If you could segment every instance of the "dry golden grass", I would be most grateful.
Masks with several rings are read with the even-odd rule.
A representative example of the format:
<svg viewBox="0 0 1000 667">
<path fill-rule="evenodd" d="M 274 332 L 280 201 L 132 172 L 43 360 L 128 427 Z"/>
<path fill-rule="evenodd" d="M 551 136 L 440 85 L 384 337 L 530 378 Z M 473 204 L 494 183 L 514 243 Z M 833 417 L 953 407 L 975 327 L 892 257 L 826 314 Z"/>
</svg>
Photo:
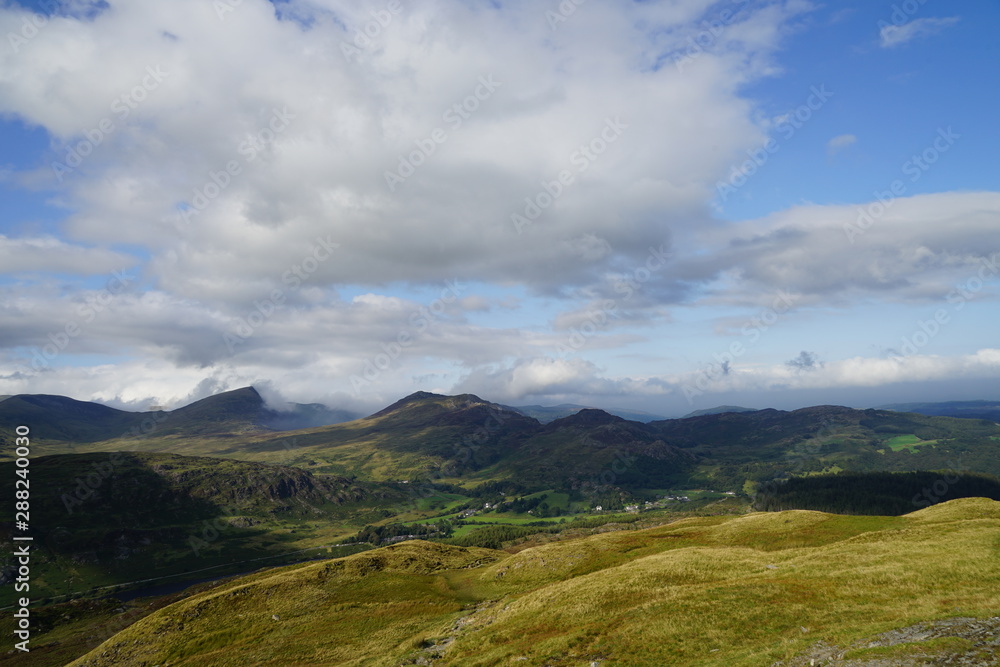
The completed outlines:
<svg viewBox="0 0 1000 667">
<path fill-rule="evenodd" d="M 690 518 L 653 529 L 606 534 L 542 545 L 516 554 L 411 542 L 324 563 L 274 571 L 171 605 L 128 629 L 73 665 L 400 665 L 435 656 L 434 666 L 553 665 L 678 665 L 759 666 L 795 656 L 820 640 L 841 645 L 866 636 L 923 621 L 956 616 L 991 616 L 1000 608 L 1000 502 L 968 498 L 929 508 L 905 517 L 849 517 L 799 511 L 731 517 Z"/>
</svg>

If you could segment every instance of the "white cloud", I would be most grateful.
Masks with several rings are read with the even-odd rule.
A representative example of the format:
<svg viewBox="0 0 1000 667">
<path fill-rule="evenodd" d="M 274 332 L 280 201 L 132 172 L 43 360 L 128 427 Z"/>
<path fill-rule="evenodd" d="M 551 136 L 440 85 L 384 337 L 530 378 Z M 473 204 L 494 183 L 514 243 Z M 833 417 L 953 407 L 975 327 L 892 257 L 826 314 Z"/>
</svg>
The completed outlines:
<svg viewBox="0 0 1000 667">
<path fill-rule="evenodd" d="M 827 144 L 828 153 L 833 155 L 850 146 L 857 142 L 857 137 L 852 134 L 844 134 L 831 138 Z"/>
<path fill-rule="evenodd" d="M 361 7 L 345 2 L 293 3 L 296 14 L 311 21 L 308 31 L 292 20 L 276 21 L 270 2 L 247 0 L 220 20 L 209 2 L 179 0 L 168 7 L 147 1 L 113 5 L 92 20 L 53 19 L 19 54 L 0 54 L 0 71 L 19 71 L 18 77 L 0 77 L 0 107 L 59 138 L 51 160 L 68 163 L 68 154 L 106 119 L 113 128 L 59 187 L 73 211 L 67 228 L 77 238 L 96 244 L 133 243 L 149 248 L 153 270 L 163 288 L 184 297 L 221 301 L 240 297 L 260 279 L 277 280 L 318 237 L 330 236 L 343 252 L 312 275 L 313 284 L 385 284 L 392 281 L 439 282 L 455 277 L 519 283 L 541 291 L 587 282 L 603 265 L 646 252 L 641 240 L 651 229 L 705 215 L 705 194 L 728 164 L 727 157 L 759 143 L 764 135 L 735 89 L 769 70 L 764 63 L 780 41 L 782 24 L 805 7 L 793 3 L 769 5 L 728 26 L 713 49 L 683 68 L 673 66 L 706 3 L 589 5 L 552 32 L 543 8 L 528 2 L 505 4 L 502 11 L 453 3 L 406 6 L 357 58 L 346 59 L 341 49 L 381 6 Z M 574 182 L 520 235 L 510 217 L 523 212 L 566 169 Z M 430 140 L 435 152 L 392 192 L 384 175 Z M 114 103 L 142 88 L 150 66 L 164 75 L 123 118 Z M 196 205 L 207 189 L 207 207 L 179 225 L 177 204 Z M 272 139 L 267 128 L 276 109 L 292 117 Z M 1 10 L 0 28 L 19 25 L 21 11 Z M 20 177 L 54 180 L 47 169 Z M 226 175 L 226 164 L 236 163 L 238 175 Z M 591 142 L 600 156 L 580 151 Z M 212 177 L 228 183 L 219 193 Z M 247 141 L 263 136 L 259 150 Z"/>
<path fill-rule="evenodd" d="M 920 18 L 901 25 L 886 25 L 880 29 L 880 45 L 884 48 L 891 48 L 899 46 L 920 37 L 931 36 L 957 23 L 961 17 L 949 17 L 945 18 Z"/>
<path fill-rule="evenodd" d="M 350 59 L 341 50 L 384 4 L 294 0 L 277 6 L 264 0 L 245 0 L 222 17 L 204 0 L 133 0 L 82 18 L 55 16 L 27 44 L 0 52 L 0 112 L 49 131 L 54 146 L 44 161 L 69 165 L 58 177 L 49 166 L 3 175 L 4 181 L 55 189 L 53 201 L 71 211 L 62 237 L 0 236 L 0 263 L 6 271 L 108 276 L 143 256 L 149 257 L 135 273 L 143 289 L 116 291 L 44 283 L 1 287 L 0 330 L 5 360 L 14 369 L 74 323 L 80 330 L 45 372 L 0 377 L 0 392 L 45 391 L 138 404 L 151 399 L 169 405 L 215 389 L 270 379 L 294 400 L 390 403 L 422 377 L 492 397 L 595 395 L 676 395 L 681 378 L 609 376 L 584 354 L 625 347 L 668 330 L 678 306 L 743 308 L 768 305 L 780 290 L 795 296 L 795 306 L 828 309 L 862 301 L 893 303 L 938 301 L 994 254 L 1000 194 L 979 191 L 897 198 L 851 239 L 845 231 L 878 205 L 802 206 L 736 224 L 713 219 L 707 203 L 735 157 L 762 145 L 771 126 L 740 90 L 777 70 L 772 58 L 794 18 L 812 9 L 808 2 L 751 3 L 692 56 L 690 46 L 714 15 L 706 1 L 585 3 L 553 31 L 543 8 L 526 0 L 495 6 L 457 2 L 410 4 Z M 784 364 L 759 377 L 733 371 L 749 387 L 793 382 L 846 382 L 864 372 L 824 355 L 825 366 L 793 375 Z M 958 19 L 920 19 L 882 34 L 883 46 L 896 45 L 952 24 Z M 357 397 L 351 381 L 407 334 L 409 343 Z M 480 286 L 438 302 L 401 296 L 402 290 L 444 289 L 453 280 Z M 592 325 L 578 358 L 551 357 L 575 330 Z M 420 150 L 421 165 L 390 190 L 384 176 Z M 251 337 L 231 348 L 224 337 L 250 318 L 264 318 Z M 20 30 L 25 11 L 0 8 L 0 34 Z M 651 245 L 671 250 L 672 258 L 650 271 Z M 832 153 L 857 141 L 847 133 L 828 141 Z M 519 232 L 510 219 L 515 213 L 535 219 Z M 124 359 L 116 366 L 90 363 L 94 356 Z M 531 325 L 496 324 L 506 315 Z M 609 299 L 615 316 L 599 319 Z"/>
<path fill-rule="evenodd" d="M 720 286 L 719 293 L 705 302 L 751 305 L 768 304 L 780 290 L 796 295 L 797 306 L 834 306 L 863 299 L 897 303 L 942 301 L 957 282 L 973 278 L 985 263 L 994 263 L 1000 250 L 996 243 L 996 230 L 1000 222 L 1000 193 L 968 192 L 885 198 L 887 204 L 876 201 L 859 205 L 800 206 L 760 219 L 707 231 L 698 242 L 702 255 L 692 259 L 684 249 L 678 249 L 678 260 L 667 267 L 666 279 Z"/>
<path fill-rule="evenodd" d="M 84 276 L 106 274 L 125 269 L 138 263 L 137 259 L 121 253 L 102 248 L 91 248 L 70 244 L 51 236 L 11 238 L 0 234 L 0 273 L 16 274 L 24 272 L 43 273 L 72 274 Z"/>
</svg>

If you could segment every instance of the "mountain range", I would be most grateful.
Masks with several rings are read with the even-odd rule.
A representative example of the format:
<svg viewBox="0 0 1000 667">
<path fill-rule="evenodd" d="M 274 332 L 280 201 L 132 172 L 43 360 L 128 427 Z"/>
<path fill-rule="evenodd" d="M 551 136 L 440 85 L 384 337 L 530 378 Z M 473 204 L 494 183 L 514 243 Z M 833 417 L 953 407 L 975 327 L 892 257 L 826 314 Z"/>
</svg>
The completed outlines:
<svg viewBox="0 0 1000 667">
<path fill-rule="evenodd" d="M 985 419 L 1000 422 L 1000 401 L 980 401 L 962 401 L 911 403 L 893 404 L 881 406 L 879 409 L 907 412 L 911 412 L 935 416 L 946 416 L 976 419 Z"/>
<path fill-rule="evenodd" d="M 271 426 L 274 415 L 254 388 L 249 387 L 219 394 L 170 412 L 130 413 L 58 396 L 15 396 L 0 402 L 0 436 L 9 439 L 16 424 L 30 423 L 37 454 L 127 451 L 168 453 L 292 465 L 316 473 L 345 476 L 370 481 L 442 482 L 467 486 L 491 481 L 514 480 L 528 488 L 584 489 L 611 486 L 634 490 L 691 485 L 742 491 L 746 485 L 781 476 L 847 469 L 869 471 L 958 468 L 1000 475 L 1000 427 L 992 420 L 935 416 L 875 409 L 859 410 L 838 406 L 817 406 L 791 411 L 774 410 L 730 411 L 642 423 L 590 408 L 544 423 L 515 409 L 468 394 L 451 397 L 419 391 L 369 416 L 347 422 L 280 432 Z"/>
<path fill-rule="evenodd" d="M 557 661 L 555 654 L 598 662 L 615 655 L 630 665 L 627 644 L 596 628 L 578 637 L 580 618 L 552 626 L 552 649 L 542 639 L 546 632 L 506 606 L 520 600 L 564 600 L 591 590 L 611 607 L 601 607 L 622 628 L 644 614 L 669 626 L 669 602 L 642 597 L 631 578 L 652 567 L 656 578 L 678 567 L 708 588 L 690 588 L 693 596 L 718 591 L 719 581 L 738 581 L 753 588 L 760 568 L 770 569 L 776 547 L 803 578 L 787 581 L 791 592 L 809 589 L 840 558 L 882 571 L 910 544 L 903 533 L 933 539 L 923 520 L 863 516 L 803 521 L 819 512 L 773 514 L 784 518 L 734 520 L 754 507 L 897 514 L 963 496 L 963 487 L 1000 499 L 1000 424 L 968 412 L 961 418 L 879 409 L 815 406 L 791 411 L 726 406 L 679 419 L 629 419 L 595 408 L 559 405 L 537 416 L 474 396 L 416 392 L 373 414 L 337 423 L 296 422 L 295 414 L 325 415 L 323 406 L 298 406 L 291 413 L 272 410 L 252 386 L 219 394 L 171 411 L 130 412 L 59 396 L 18 395 L 0 401 L 0 493 L 12 496 L 15 464 L 12 460 L 14 428 L 27 425 L 32 437 L 32 528 L 36 536 L 31 583 L 42 610 L 73 619 L 77 604 L 112 593 L 172 595 L 205 577 L 243 573 L 295 562 L 286 570 L 268 570 L 154 612 L 161 605 L 129 606 L 138 617 L 149 615 L 119 637 L 82 620 L 72 642 L 56 630 L 38 665 L 62 665 L 94 649 L 83 664 L 324 664 L 333 650 L 325 641 L 330 632 L 366 665 L 364 655 L 395 655 L 401 664 L 478 664 L 472 657 L 477 642 L 462 628 L 496 625 L 498 634 L 482 633 L 494 665 L 524 656 L 528 664 L 577 664 Z M 966 541 L 921 542 L 945 568 L 996 506 L 960 502 L 955 516 L 946 512 L 918 517 L 938 517 Z M 806 644 L 788 643 L 787 651 L 774 653 L 768 631 L 744 653 L 722 648 L 718 664 L 757 664 L 762 655 L 806 665 Z M 317 657 L 312 663 L 286 641 L 263 645 L 271 663 L 250 657 L 269 624 L 290 621 L 286 634 Z M 349 618 L 359 604 L 373 605 L 390 622 L 369 639 Z M 829 641 L 853 644 L 902 616 L 854 628 L 827 624 Z M 218 638 L 192 616 L 192 610 L 228 615 Z M 856 596 L 830 607 L 830 614 L 854 614 L 868 603 Z M 695 563 L 721 557 L 733 567 L 717 575 Z M 673 530 L 625 531 L 628 528 L 691 520 Z M 306 598 L 328 611 L 302 614 L 292 610 Z M 523 633 L 540 639 L 514 648 L 503 638 Z M 6 535 L 13 532 L 13 515 L 8 505 L 0 518 Z M 862 547 L 868 539 L 883 551 L 871 561 Z M 726 606 L 714 606 L 705 618 L 717 625 Z M 966 590 L 963 606 L 990 604 Z M 190 642 L 163 628 L 190 627 Z M 7 560 L 0 579 L 10 581 L 16 571 Z M 915 583 L 924 575 L 914 566 L 905 570 Z M 216 608 L 216 594 L 233 601 Z"/>
</svg>

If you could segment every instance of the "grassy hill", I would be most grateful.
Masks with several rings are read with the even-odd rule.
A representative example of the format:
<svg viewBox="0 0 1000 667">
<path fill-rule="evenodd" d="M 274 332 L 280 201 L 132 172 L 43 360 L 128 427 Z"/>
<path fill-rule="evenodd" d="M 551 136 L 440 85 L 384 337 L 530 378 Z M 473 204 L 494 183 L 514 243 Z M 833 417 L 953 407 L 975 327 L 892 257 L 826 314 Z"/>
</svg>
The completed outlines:
<svg viewBox="0 0 1000 667">
<path fill-rule="evenodd" d="M 155 416 L 155 413 L 129 413 L 91 402 L 84 402 L 61 396 L 47 395 L 18 395 L 9 397 L 0 402 L 0 435 L 5 435 L 12 441 L 14 429 L 19 425 L 32 424 L 36 439 L 74 443 L 87 443 L 103 441 L 118 437 L 134 428 L 138 428 L 147 416 Z"/>
<path fill-rule="evenodd" d="M 953 627 L 985 627 L 1000 608 L 1000 502 L 965 498 L 899 517 L 852 517 L 805 511 L 693 518 L 650 529 L 609 533 L 528 548 L 514 553 L 413 541 L 334 560 L 271 570 L 228 582 L 152 613 L 71 664 L 80 667 L 147 665 L 382 665 L 427 664 L 468 667 L 518 664 L 564 666 L 585 664 L 743 666 L 808 664 L 816 652 L 918 624 L 962 617 Z M 964 664 L 996 664 L 998 647 L 970 631 L 949 641 L 922 641 L 919 635 L 896 650 L 970 657 Z"/>
<path fill-rule="evenodd" d="M 837 406 L 816 406 L 788 412 L 770 409 L 739 413 L 729 413 L 655 422 L 648 425 L 665 441 L 696 456 L 698 465 L 692 481 L 719 488 L 741 488 L 747 481 L 761 482 L 780 477 L 846 470 L 861 471 L 958 470 L 1000 476 L 1000 426 L 991 421 L 930 416 L 881 410 L 858 410 Z M 903 437 L 908 446 L 899 446 Z"/>
</svg>

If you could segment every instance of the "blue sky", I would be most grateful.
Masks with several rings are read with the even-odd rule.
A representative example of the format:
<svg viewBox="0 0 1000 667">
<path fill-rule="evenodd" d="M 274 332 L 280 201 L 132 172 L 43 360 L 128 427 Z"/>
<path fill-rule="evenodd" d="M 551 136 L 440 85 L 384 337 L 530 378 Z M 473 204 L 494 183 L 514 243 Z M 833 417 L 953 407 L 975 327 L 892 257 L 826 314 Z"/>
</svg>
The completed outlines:
<svg viewBox="0 0 1000 667">
<path fill-rule="evenodd" d="M 133 409 L 177 404 L 253 383 L 273 401 L 321 402 L 365 412 L 415 391 L 470 392 L 507 404 L 570 403 L 639 409 L 670 416 L 725 403 L 786 409 L 827 402 L 863 407 L 901 401 L 999 398 L 1000 350 L 996 336 L 1000 248 L 999 134 L 995 129 L 1000 50 L 994 38 L 1000 7 L 986 0 L 821 3 L 804 0 L 482 4 L 444 1 L 430 6 L 332 0 L 269 2 L 7 2 L 0 16 L 0 394 L 57 393 Z"/>
</svg>

